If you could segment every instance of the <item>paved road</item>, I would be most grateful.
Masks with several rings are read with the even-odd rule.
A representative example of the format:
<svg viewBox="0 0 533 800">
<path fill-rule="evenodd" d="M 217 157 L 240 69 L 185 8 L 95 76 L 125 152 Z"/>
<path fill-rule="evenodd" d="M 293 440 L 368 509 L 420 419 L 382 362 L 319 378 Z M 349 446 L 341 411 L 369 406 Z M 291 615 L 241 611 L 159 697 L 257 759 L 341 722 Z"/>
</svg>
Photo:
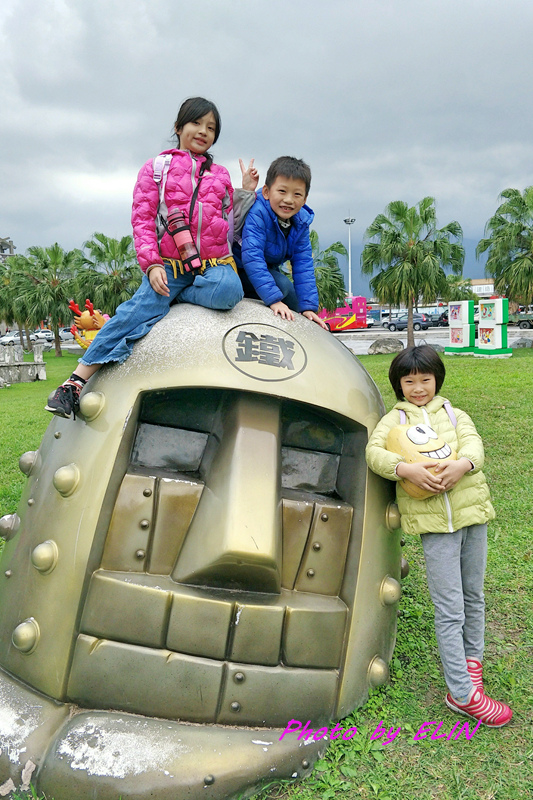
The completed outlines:
<svg viewBox="0 0 533 800">
<path fill-rule="evenodd" d="M 406 332 L 390 332 L 386 329 L 379 327 L 333 334 L 356 355 L 368 354 L 368 349 L 372 343 L 378 339 L 396 338 L 401 340 L 405 347 L 407 342 Z M 449 340 L 449 328 L 430 328 L 426 331 L 415 332 L 415 345 L 437 343 L 447 347 Z M 522 330 L 513 326 L 508 328 L 508 341 L 510 346 L 514 340 L 521 338 L 533 339 L 533 330 Z"/>
</svg>

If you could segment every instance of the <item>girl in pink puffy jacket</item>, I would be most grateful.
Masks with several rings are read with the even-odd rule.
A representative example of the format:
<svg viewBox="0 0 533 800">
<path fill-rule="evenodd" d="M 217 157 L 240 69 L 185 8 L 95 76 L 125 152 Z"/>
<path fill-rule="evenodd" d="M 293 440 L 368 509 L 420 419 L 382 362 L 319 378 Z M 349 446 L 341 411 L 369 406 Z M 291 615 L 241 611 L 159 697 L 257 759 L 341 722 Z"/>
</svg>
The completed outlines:
<svg viewBox="0 0 533 800">
<path fill-rule="evenodd" d="M 231 251 L 230 213 L 233 207 L 233 191 L 228 170 L 214 163 L 208 150 L 219 138 L 221 124 L 218 110 L 213 102 L 197 97 L 186 100 L 181 106 L 174 126 L 178 147 L 164 152 L 141 168 L 134 188 L 132 218 L 134 241 L 140 266 L 144 273 L 142 284 L 132 298 L 119 306 L 114 317 L 107 322 L 82 358 L 76 371 L 49 399 L 45 410 L 67 418 L 79 411 L 79 396 L 86 382 L 102 364 L 114 361 L 123 362 L 131 353 L 134 342 L 143 336 L 168 313 L 171 301 L 187 302 L 218 310 L 230 310 L 243 298 L 243 292 Z M 180 209 L 188 223 L 202 266 L 189 272 L 182 261 L 166 218 L 166 210 Z M 240 160 L 244 194 L 241 198 L 243 206 L 253 202 L 259 175 L 251 160 L 247 170 Z"/>
</svg>

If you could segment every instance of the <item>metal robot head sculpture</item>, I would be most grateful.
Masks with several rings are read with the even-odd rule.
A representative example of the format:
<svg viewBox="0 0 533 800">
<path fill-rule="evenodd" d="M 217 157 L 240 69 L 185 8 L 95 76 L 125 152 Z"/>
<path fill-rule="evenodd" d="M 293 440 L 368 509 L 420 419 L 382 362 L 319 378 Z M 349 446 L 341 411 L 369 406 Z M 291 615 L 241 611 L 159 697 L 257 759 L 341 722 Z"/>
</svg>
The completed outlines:
<svg viewBox="0 0 533 800">
<path fill-rule="evenodd" d="M 358 361 L 333 337 L 300 316 L 293 322 L 280 321 L 260 303 L 245 301 L 228 313 L 179 304 L 139 343 L 126 363 L 103 368 L 85 388 L 77 421 L 53 418 L 38 452 L 24 454 L 19 465 L 29 478 L 17 515 L 2 518 L 5 545 L 0 568 L 0 779 L 18 781 L 27 759 L 36 764 L 35 786 L 57 800 L 156 796 L 161 800 L 228 798 L 265 780 L 308 774 L 326 741 L 279 735 L 292 718 L 317 726 L 345 716 L 366 698 L 369 687 L 385 682 L 394 643 L 400 571 L 400 546 L 390 484 L 367 470 L 364 455 L 367 439 L 384 410 L 378 390 Z"/>
</svg>

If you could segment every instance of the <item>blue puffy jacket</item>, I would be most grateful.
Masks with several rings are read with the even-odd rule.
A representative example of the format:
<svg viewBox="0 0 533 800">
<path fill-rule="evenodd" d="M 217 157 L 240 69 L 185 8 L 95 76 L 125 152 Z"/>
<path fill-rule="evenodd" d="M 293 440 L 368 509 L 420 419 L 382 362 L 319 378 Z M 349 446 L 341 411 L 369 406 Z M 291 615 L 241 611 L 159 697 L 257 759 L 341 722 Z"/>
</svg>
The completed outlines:
<svg viewBox="0 0 533 800">
<path fill-rule="evenodd" d="M 283 299 L 282 294 L 271 275 L 268 268 L 282 265 L 285 261 L 290 260 L 296 294 L 301 312 L 308 310 L 318 311 L 318 298 L 309 232 L 310 225 L 314 218 L 314 212 L 306 205 L 291 219 L 292 225 L 287 238 L 282 231 L 268 201 L 258 192 L 256 201 L 247 215 L 242 236 L 242 264 L 255 290 L 264 303 L 269 306 Z"/>
</svg>

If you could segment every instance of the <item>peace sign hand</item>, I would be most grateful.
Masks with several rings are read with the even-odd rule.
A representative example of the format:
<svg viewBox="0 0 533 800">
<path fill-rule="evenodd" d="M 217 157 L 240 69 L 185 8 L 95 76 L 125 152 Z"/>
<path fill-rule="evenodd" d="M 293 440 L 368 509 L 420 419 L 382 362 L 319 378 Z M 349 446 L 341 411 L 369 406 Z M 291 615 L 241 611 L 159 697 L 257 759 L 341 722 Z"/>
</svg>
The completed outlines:
<svg viewBox="0 0 533 800">
<path fill-rule="evenodd" d="M 250 191 L 255 191 L 259 180 L 259 174 L 257 170 L 254 166 L 254 159 L 252 158 L 246 170 L 242 159 L 239 159 L 239 161 L 242 177 L 242 189 Z"/>
</svg>

